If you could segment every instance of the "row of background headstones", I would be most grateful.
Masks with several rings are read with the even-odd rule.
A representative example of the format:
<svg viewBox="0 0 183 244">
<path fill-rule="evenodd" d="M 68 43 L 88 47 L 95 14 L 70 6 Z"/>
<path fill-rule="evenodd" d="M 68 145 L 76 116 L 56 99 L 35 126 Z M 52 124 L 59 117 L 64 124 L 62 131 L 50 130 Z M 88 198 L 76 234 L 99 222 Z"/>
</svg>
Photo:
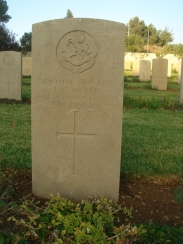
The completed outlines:
<svg viewBox="0 0 183 244">
<path fill-rule="evenodd" d="M 140 65 L 141 61 L 149 61 L 150 63 L 150 69 L 152 69 L 152 63 L 154 59 L 157 59 L 155 58 L 151 60 L 143 59 L 145 60 L 125 60 L 125 67 L 123 67 L 127 70 L 132 70 L 132 75 L 135 76 L 140 76 L 140 75 L 142 71 L 142 68 L 141 70 Z M 177 69 L 176 70 L 178 73 L 178 84 L 180 84 L 181 74 L 181 58 L 180 60 L 176 62 L 172 62 L 171 60 L 167 59 L 168 60 L 167 69 L 167 76 L 170 77 L 173 69 Z"/>
<path fill-rule="evenodd" d="M 31 68 L 32 58 L 30 57 L 31 53 L 24 57 L 21 56 L 21 53 L 17 52 L 11 52 L 0 52 L 2 61 L 0 68 L 0 82 L 1 86 L 0 93 L 0 98 L 8 98 L 12 99 L 21 100 L 22 99 L 21 84 L 21 74 L 24 76 L 31 76 Z M 182 82 L 181 81 L 181 61 L 174 63 L 171 62 L 176 61 L 174 55 L 166 56 L 172 59 L 158 59 L 154 58 L 155 54 L 151 54 L 151 56 L 147 56 L 145 60 L 129 60 L 129 57 L 125 56 L 125 61 L 124 68 L 130 70 L 133 64 L 132 76 L 139 76 L 140 81 L 145 81 L 150 80 L 150 73 L 152 68 L 152 87 L 161 90 L 167 90 L 167 76 L 170 76 L 172 68 L 176 68 L 178 71 L 178 83 Z M 8 66 L 5 61 L 10 53 L 13 59 L 17 61 L 11 64 L 11 57 Z M 182 98 L 179 99 L 182 101 Z M 183 95 L 179 96 L 182 97 Z"/>
<path fill-rule="evenodd" d="M 140 62 L 140 60 L 134 58 L 132 54 L 130 53 L 128 53 L 125 57 L 124 69 L 132 70 L 132 66 L 134 67 L 132 75 L 135 76 L 139 76 Z M 167 75 L 168 77 L 172 75 L 171 74 L 172 69 L 176 69 L 179 74 L 178 77 L 178 83 L 180 83 L 180 76 L 181 64 L 181 60 L 178 60 L 173 54 L 169 54 L 164 57 L 166 59 L 168 59 L 168 64 Z M 22 75 L 28 76 L 31 75 L 31 52 L 26 52 L 28 53 L 23 53 L 22 58 Z M 147 60 L 151 61 L 151 70 L 152 68 L 152 60 L 156 58 L 156 55 L 153 53 L 149 54 L 147 54 L 149 55 L 142 60 Z M 137 55 L 138 57 L 138 54 Z"/>
<path fill-rule="evenodd" d="M 142 60 L 129 60 L 129 57 L 125 57 L 125 62 L 124 69 L 126 69 L 131 70 L 133 65 L 133 71 L 132 75 L 135 76 L 139 76 L 139 75 L 143 76 L 143 74 L 141 74 L 146 67 L 143 66 L 143 68 L 141 67 L 140 69 L 140 61 Z M 167 75 L 168 77 L 172 75 L 171 74 L 172 69 L 176 69 L 177 70 L 179 74 L 178 83 L 180 83 L 180 78 L 181 64 L 181 60 L 177 61 L 175 56 L 173 55 L 169 56 L 167 55 L 164 57 L 168 59 L 168 64 Z M 32 63 L 31 53 L 27 53 L 24 58 L 24 55 L 22 58 L 22 75 L 25 76 L 30 76 L 31 74 L 31 61 Z M 152 60 L 156 58 L 155 54 L 151 54 L 151 55 L 146 57 L 144 60 L 149 60 L 151 64 L 151 70 L 152 68 Z M 143 77 L 142 80 L 144 80 Z"/>
</svg>

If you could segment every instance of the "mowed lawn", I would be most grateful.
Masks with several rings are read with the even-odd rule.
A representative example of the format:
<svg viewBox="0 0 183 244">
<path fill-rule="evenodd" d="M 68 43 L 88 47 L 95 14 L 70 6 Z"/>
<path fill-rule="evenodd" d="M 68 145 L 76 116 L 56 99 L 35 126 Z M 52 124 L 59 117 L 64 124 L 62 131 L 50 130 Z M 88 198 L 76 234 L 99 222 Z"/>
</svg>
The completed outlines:
<svg viewBox="0 0 183 244">
<path fill-rule="evenodd" d="M 126 176 L 144 175 L 148 176 L 161 175 L 166 176 L 174 174 L 178 176 L 183 174 L 183 110 L 160 110 L 133 108 L 124 108 L 123 113 L 122 157 L 121 158 L 121 170 Z M 30 104 L 0 104 L 0 166 L 18 168 L 31 168 L 31 109 Z M 170 80 L 169 83 L 173 88 L 167 91 L 158 91 L 150 89 L 143 89 L 151 84 L 150 82 L 144 83 L 135 83 L 139 86 L 134 86 L 132 81 L 125 82 L 125 87 L 124 94 L 125 94 L 131 97 L 144 97 L 149 98 L 154 97 L 161 98 L 162 96 L 177 102 L 179 99 L 179 86 L 174 80 Z M 26 101 L 30 99 L 31 87 L 31 78 L 23 78 L 23 100 Z"/>
</svg>

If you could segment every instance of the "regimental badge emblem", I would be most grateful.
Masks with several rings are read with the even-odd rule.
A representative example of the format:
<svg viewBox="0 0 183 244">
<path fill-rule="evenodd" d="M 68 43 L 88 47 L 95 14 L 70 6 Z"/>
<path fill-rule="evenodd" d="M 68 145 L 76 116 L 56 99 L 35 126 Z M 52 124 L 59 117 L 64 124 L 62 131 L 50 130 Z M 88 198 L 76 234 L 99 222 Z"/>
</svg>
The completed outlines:
<svg viewBox="0 0 183 244">
<path fill-rule="evenodd" d="M 97 54 L 98 52 L 98 46 L 96 40 L 89 34 L 86 32 L 77 30 L 68 33 L 63 36 L 58 43 L 56 52 L 58 61 L 62 67 L 69 70 L 74 73 L 80 73 L 93 67 L 96 61 Z"/>
<path fill-rule="evenodd" d="M 14 59 L 12 55 L 8 54 L 6 54 L 3 58 L 3 62 L 6 66 L 10 66 L 14 63 Z"/>
</svg>

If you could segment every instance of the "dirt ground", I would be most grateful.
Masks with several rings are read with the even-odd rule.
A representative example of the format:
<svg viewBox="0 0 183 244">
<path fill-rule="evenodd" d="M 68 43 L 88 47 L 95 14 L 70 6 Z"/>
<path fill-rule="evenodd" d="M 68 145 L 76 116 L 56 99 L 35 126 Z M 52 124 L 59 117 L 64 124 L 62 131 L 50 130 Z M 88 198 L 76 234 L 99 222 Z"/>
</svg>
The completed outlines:
<svg viewBox="0 0 183 244">
<path fill-rule="evenodd" d="M 127 181 L 121 181 L 120 188 L 119 202 L 123 207 L 127 207 L 127 209 L 133 208 L 133 218 L 130 222 L 135 224 L 142 223 L 151 221 L 152 222 L 160 225 L 165 223 L 171 226 L 183 226 L 183 202 L 180 204 L 176 204 L 174 200 L 176 195 L 172 191 L 179 185 L 172 180 L 169 180 L 161 178 L 155 178 L 148 181 L 143 182 L 139 180 L 134 180 L 133 182 Z M 32 193 L 31 171 L 17 171 L 12 180 L 13 184 L 14 191 L 11 195 L 10 202 L 16 201 L 20 201 L 25 196 L 29 199 L 35 198 L 36 200 L 40 200 L 39 198 L 35 197 Z M 0 229 L 8 231 L 14 231 L 14 227 L 6 220 L 8 216 L 3 216 L 0 212 Z M 124 216 L 119 214 L 119 224 L 128 224 L 124 220 Z M 44 203 L 46 199 L 41 199 L 41 202 Z M 9 187 L 6 184 L 5 189 Z"/>
</svg>

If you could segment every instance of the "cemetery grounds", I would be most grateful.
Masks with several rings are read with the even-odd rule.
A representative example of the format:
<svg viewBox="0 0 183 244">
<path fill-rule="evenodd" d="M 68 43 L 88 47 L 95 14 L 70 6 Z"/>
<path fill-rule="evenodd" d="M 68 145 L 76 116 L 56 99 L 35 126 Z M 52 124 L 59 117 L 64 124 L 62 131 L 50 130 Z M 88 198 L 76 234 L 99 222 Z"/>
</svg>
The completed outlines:
<svg viewBox="0 0 183 244">
<path fill-rule="evenodd" d="M 137 225 L 142 224 L 152 232 L 151 235 L 156 235 L 156 242 L 138 242 L 141 243 L 166 243 L 165 236 L 169 232 L 174 233 L 175 241 L 170 243 L 181 243 L 176 240 L 178 235 L 183 237 L 183 207 L 183 201 L 177 204 L 174 197 L 178 196 L 174 192 L 177 187 L 182 185 L 181 179 L 183 172 L 183 106 L 179 104 L 179 96 L 180 86 L 177 82 L 177 74 L 174 72 L 168 80 L 168 91 L 159 91 L 151 88 L 150 81 L 144 82 L 140 82 L 137 77 L 131 77 L 131 71 L 125 71 L 124 94 L 123 127 L 122 145 L 121 176 L 119 202 L 126 211 L 126 216 L 121 211 L 116 217 L 116 225 L 118 226 L 122 224 L 126 225 L 129 223 Z M 24 202 L 35 200 L 39 206 L 43 205 L 47 200 L 32 196 L 31 173 L 31 77 L 23 77 L 23 101 L 19 102 L 12 100 L 0 99 L 0 136 L 1 140 L 0 147 L 0 230 L 9 233 L 16 233 L 19 227 L 12 221 L 8 221 L 8 218 L 13 215 L 17 215 L 16 207 Z"/>
</svg>

